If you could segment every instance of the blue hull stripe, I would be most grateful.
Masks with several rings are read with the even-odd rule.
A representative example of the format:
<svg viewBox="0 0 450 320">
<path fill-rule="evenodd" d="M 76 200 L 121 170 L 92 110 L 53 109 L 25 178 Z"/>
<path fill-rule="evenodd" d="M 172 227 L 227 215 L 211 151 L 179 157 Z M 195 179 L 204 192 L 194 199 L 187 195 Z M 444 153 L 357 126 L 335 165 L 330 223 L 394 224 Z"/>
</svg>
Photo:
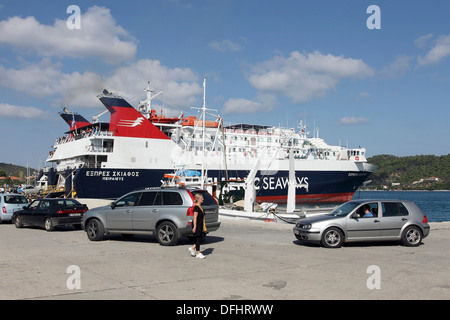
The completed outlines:
<svg viewBox="0 0 450 320">
<path fill-rule="evenodd" d="M 141 169 L 93 169 L 83 168 L 77 170 L 73 181 L 75 190 L 79 198 L 93 198 L 114 199 L 123 195 L 128 192 L 141 188 L 148 187 L 159 187 L 165 173 L 171 172 L 173 170 Z M 370 174 L 369 172 L 323 171 L 296 171 L 297 186 L 296 193 L 298 199 L 303 196 L 310 198 L 316 195 L 320 198 L 327 194 L 345 194 L 354 193 L 357 189 Z M 257 196 L 269 201 L 272 196 L 275 200 L 287 195 L 289 173 L 286 171 L 280 171 L 273 175 L 262 176 L 259 171 L 255 179 L 255 184 L 257 191 Z M 215 181 L 220 181 L 225 179 L 225 171 L 209 170 L 207 175 Z M 247 177 L 248 172 L 244 170 L 240 171 L 234 171 L 234 174 L 229 173 L 229 179 L 243 179 Z"/>
</svg>

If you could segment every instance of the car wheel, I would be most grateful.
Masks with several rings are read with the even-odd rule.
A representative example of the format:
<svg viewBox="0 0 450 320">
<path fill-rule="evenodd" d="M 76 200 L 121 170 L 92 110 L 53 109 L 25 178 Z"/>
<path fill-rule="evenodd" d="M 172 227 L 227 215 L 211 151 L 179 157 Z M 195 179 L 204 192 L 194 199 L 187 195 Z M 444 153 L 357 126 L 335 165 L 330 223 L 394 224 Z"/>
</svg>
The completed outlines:
<svg viewBox="0 0 450 320">
<path fill-rule="evenodd" d="M 163 221 L 157 228 L 156 234 L 158 242 L 162 245 L 167 246 L 172 246 L 177 244 L 179 237 L 177 227 L 172 223 L 168 221 Z"/>
<path fill-rule="evenodd" d="M 45 220 L 44 225 L 45 230 L 48 231 L 53 231 L 54 229 L 53 223 L 52 223 L 51 219 L 47 217 Z"/>
<path fill-rule="evenodd" d="M 324 247 L 329 248 L 340 248 L 344 240 L 344 235 L 338 228 L 332 227 L 325 230 L 322 236 L 321 242 Z"/>
<path fill-rule="evenodd" d="M 422 240 L 422 233 L 419 228 L 418 228 L 414 226 L 410 226 L 405 229 L 402 235 L 402 243 L 406 246 L 419 246 Z"/>
<path fill-rule="evenodd" d="M 20 216 L 16 216 L 15 219 L 14 223 L 17 229 L 18 228 L 22 228 L 23 226 L 23 222 L 22 224 L 21 218 Z"/>
<path fill-rule="evenodd" d="M 98 220 L 97 219 L 93 219 L 88 222 L 86 230 L 89 240 L 94 241 L 99 241 L 103 240 L 104 232 L 104 227 L 102 223 Z"/>
</svg>

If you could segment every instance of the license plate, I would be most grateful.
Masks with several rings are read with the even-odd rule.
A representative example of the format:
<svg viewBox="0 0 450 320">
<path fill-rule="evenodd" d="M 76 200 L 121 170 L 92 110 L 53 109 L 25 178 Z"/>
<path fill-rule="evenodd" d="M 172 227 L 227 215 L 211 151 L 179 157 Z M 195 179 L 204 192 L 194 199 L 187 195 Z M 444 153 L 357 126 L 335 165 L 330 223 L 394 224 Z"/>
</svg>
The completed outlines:
<svg viewBox="0 0 450 320">
<path fill-rule="evenodd" d="M 77 216 L 81 216 L 81 213 L 72 213 L 70 214 L 69 215 L 69 216 L 76 217 Z"/>
</svg>

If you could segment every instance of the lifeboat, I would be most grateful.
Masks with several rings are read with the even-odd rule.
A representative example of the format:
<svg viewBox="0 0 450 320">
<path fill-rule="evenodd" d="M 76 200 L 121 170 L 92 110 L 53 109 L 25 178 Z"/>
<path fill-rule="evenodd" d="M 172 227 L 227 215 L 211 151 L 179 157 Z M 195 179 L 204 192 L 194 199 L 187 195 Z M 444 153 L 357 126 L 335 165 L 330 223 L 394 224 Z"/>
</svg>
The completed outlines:
<svg viewBox="0 0 450 320">
<path fill-rule="evenodd" d="M 165 117 L 162 113 L 162 111 L 160 115 L 157 115 L 157 113 L 155 110 L 151 110 L 151 112 L 150 121 L 154 123 L 155 123 L 173 124 L 179 121 L 180 119 L 176 117 L 171 118 Z"/>
<path fill-rule="evenodd" d="M 198 120 L 198 118 L 193 116 L 189 116 L 189 117 L 184 118 L 181 123 L 182 126 L 198 126 L 202 127 L 203 125 L 203 121 Z M 219 126 L 219 123 L 215 121 L 205 121 L 205 127 L 216 128 Z"/>
</svg>

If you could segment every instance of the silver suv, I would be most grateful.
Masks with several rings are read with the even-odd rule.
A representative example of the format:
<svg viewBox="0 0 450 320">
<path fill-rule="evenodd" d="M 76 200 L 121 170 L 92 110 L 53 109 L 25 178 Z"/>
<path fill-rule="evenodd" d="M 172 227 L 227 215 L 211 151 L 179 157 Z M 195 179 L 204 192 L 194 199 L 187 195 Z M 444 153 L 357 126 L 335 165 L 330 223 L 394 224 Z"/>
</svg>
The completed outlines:
<svg viewBox="0 0 450 320">
<path fill-rule="evenodd" d="M 161 188 L 152 188 L 148 189 L 137 190 L 123 196 L 108 206 L 91 209 L 85 213 L 81 221 L 83 229 L 91 241 L 101 241 L 105 234 L 150 234 L 155 235 L 159 243 L 166 246 L 176 245 L 181 237 L 185 236 L 192 237 L 192 213 L 187 212 L 189 208 L 193 206 L 195 194 L 200 192 L 204 198 L 203 207 L 205 214 L 205 220 L 208 231 L 216 231 L 220 226 L 218 208 L 218 204 L 207 191 L 199 189 Z"/>
</svg>

